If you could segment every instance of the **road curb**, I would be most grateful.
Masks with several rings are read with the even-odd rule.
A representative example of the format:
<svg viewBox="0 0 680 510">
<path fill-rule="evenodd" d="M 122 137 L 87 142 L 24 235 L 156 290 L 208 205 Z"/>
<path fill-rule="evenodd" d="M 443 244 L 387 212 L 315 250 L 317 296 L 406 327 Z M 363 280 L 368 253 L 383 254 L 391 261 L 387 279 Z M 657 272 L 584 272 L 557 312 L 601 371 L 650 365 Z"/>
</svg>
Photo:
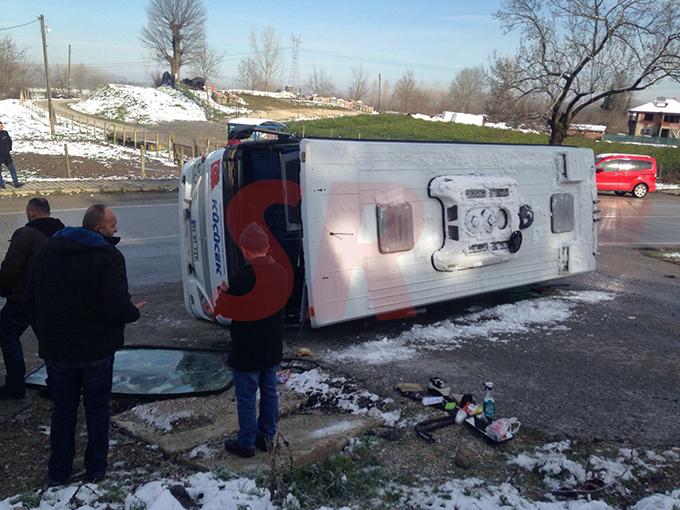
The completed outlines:
<svg viewBox="0 0 680 510">
<path fill-rule="evenodd" d="M 178 191 L 178 179 L 172 178 L 170 179 L 141 179 L 117 180 L 95 179 L 63 180 L 26 182 L 21 188 L 15 188 L 10 184 L 6 183 L 7 189 L 0 189 L 0 198 L 9 197 L 23 197 L 39 195 L 71 194 L 104 193 L 149 192 Z"/>
</svg>

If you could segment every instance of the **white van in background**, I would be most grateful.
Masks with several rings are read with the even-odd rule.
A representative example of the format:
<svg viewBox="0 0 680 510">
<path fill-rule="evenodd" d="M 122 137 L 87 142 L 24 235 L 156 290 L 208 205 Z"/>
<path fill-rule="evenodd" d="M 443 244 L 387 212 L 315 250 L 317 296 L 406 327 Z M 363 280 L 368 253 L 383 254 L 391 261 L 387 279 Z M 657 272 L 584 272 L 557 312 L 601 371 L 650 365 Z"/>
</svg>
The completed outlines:
<svg viewBox="0 0 680 510">
<path fill-rule="evenodd" d="M 242 143 L 190 161 L 184 167 L 180 176 L 181 254 L 186 309 L 200 319 L 215 320 L 213 312 L 220 285 L 246 262 L 225 225 L 227 208 L 238 203 L 239 192 L 251 184 L 263 181 L 280 188 L 279 202 L 267 206 L 263 219 L 291 262 L 295 284 L 287 306 L 288 315 L 317 327 L 374 315 L 388 318 L 428 304 L 554 279 L 595 270 L 597 245 L 594 153 L 587 149 L 552 146 L 350 140 L 305 138 L 298 140 L 283 134 L 274 140 Z M 284 205 L 291 185 L 300 189 L 301 202 Z M 233 208 L 232 215 L 244 214 L 249 205 L 245 202 Z"/>
</svg>

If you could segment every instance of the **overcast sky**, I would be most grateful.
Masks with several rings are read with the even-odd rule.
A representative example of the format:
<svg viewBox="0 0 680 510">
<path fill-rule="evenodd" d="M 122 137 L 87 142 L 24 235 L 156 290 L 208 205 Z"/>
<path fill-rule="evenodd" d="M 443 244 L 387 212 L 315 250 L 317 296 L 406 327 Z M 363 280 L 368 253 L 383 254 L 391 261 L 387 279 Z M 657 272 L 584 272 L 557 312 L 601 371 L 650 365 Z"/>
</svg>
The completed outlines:
<svg viewBox="0 0 680 510">
<path fill-rule="evenodd" d="M 370 76 L 381 74 L 393 84 L 406 69 L 413 69 L 417 79 L 426 84 L 447 87 L 456 72 L 462 68 L 487 63 L 492 52 L 511 53 L 518 43 L 518 33 L 504 34 L 493 14 L 499 7 L 499 0 L 470 1 L 466 0 L 349 0 L 337 1 L 315 0 L 281 0 L 233 1 L 205 0 L 208 15 L 207 32 L 209 43 L 226 53 L 220 83 L 232 87 L 240 59 L 249 52 L 248 39 L 250 30 L 272 26 L 281 37 L 286 65 L 285 82 L 290 83 L 290 35 L 296 33 L 302 40 L 299 62 L 300 82 L 306 82 L 314 66 L 323 67 L 342 89 L 348 83 L 351 67 L 361 64 Z M 1 0 L 0 28 L 30 21 L 43 13 L 50 30 L 48 37 L 50 63 L 66 63 L 69 43 L 72 45 L 72 63 L 82 63 L 105 70 L 117 77 L 140 82 L 148 82 L 151 71 L 159 67 L 148 58 L 139 43 L 139 34 L 146 21 L 146 0 Z M 37 61 L 42 59 L 39 24 L 33 24 L 1 33 L 12 34 L 20 45 L 30 47 L 30 56 Z M 680 97 L 680 85 L 672 83 L 648 92 L 638 98 L 644 100 L 660 95 Z"/>
</svg>

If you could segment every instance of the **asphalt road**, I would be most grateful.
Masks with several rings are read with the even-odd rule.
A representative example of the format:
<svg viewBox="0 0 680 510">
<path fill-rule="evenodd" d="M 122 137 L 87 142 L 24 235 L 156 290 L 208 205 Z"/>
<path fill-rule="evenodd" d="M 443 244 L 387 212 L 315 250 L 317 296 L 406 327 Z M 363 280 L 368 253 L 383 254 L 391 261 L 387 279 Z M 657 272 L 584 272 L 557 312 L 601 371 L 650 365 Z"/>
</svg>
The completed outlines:
<svg viewBox="0 0 680 510">
<path fill-rule="evenodd" d="M 49 198 L 52 209 L 52 215 L 61 219 L 66 225 L 79 226 L 85 209 L 91 204 L 101 202 L 109 205 L 117 212 L 120 240 L 119 249 L 125 254 L 130 287 L 133 291 L 150 285 L 181 280 L 180 259 L 178 247 L 179 226 L 177 194 L 156 194 L 136 193 L 127 195 L 83 196 L 57 196 Z M 24 210 L 27 199 L 3 199 L 0 205 L 0 240 L 3 240 L 0 250 L 0 257 L 4 257 L 7 247 L 5 240 L 9 240 L 14 230 L 26 223 Z"/>
</svg>

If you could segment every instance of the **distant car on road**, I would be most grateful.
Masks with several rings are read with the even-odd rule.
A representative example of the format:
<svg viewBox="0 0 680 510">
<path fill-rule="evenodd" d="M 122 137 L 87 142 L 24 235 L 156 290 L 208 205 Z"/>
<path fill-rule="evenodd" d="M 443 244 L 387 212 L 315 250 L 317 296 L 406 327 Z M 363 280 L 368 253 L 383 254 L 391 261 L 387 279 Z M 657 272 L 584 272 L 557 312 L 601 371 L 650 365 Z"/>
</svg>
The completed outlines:
<svg viewBox="0 0 680 510">
<path fill-rule="evenodd" d="M 229 146 L 247 140 L 253 141 L 264 140 L 277 137 L 271 136 L 266 133 L 255 131 L 248 133 L 247 137 L 237 135 L 237 133 L 246 131 L 250 128 L 257 128 L 274 131 L 282 131 L 286 129 L 286 124 L 269 119 L 259 118 L 235 118 L 228 121 L 227 133 Z"/>
<path fill-rule="evenodd" d="M 613 191 L 618 195 L 630 193 L 636 198 L 644 198 L 648 192 L 656 191 L 657 165 L 655 158 L 645 155 L 607 153 L 596 155 L 596 185 L 598 191 Z"/>
</svg>

